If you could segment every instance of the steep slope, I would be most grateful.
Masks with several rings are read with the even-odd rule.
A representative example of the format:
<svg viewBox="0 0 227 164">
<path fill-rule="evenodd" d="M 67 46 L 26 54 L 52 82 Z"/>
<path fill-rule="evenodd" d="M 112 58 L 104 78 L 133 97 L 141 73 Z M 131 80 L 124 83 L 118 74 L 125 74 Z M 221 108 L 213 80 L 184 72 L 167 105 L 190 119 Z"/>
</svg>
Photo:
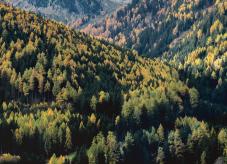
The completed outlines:
<svg viewBox="0 0 227 164">
<path fill-rule="evenodd" d="M 124 0 L 119 1 L 111 0 L 85 0 L 81 1 L 77 0 L 63 0 L 65 1 L 59 0 L 2 0 L 0 1 L 5 2 L 17 7 L 19 7 L 25 10 L 34 12 L 42 15 L 48 18 L 55 19 L 55 20 L 63 22 L 67 24 L 73 24 L 75 28 L 76 27 L 78 28 L 82 25 L 90 21 L 99 15 L 100 19 L 117 8 L 117 6 L 125 2 Z"/>
<path fill-rule="evenodd" d="M 194 0 L 190 1 L 180 0 L 181 1 L 173 0 L 145 0 L 141 1 L 137 0 L 133 0 L 130 4 L 122 8 L 115 12 L 111 16 L 107 16 L 106 20 L 91 24 L 90 24 L 82 30 L 99 38 L 103 38 L 118 44 L 126 46 L 126 47 L 136 49 L 140 54 L 144 54 L 148 56 L 160 56 L 162 52 L 168 48 L 168 44 L 180 35 L 185 31 L 190 28 L 193 23 L 197 20 L 202 19 L 202 12 L 207 9 L 214 4 L 214 0 Z"/>
<path fill-rule="evenodd" d="M 0 31 L 0 41 L 1 45 L 0 52 L 0 90 L 1 94 L 0 99 L 2 105 L 0 112 L 0 141 L 1 151 L 7 153 L 9 152 L 20 155 L 26 162 L 42 161 L 54 153 L 58 155 L 69 153 L 73 151 L 82 153 L 82 156 L 75 159 L 84 161 L 84 157 L 89 158 L 82 150 L 90 146 L 95 135 L 100 132 L 106 133 L 108 131 L 120 128 L 119 134 L 126 135 L 127 131 L 131 129 L 130 124 L 136 128 L 140 128 L 140 123 L 144 123 L 143 128 L 150 128 L 151 125 L 159 125 L 160 122 L 168 126 L 174 124 L 175 118 L 188 112 L 194 102 L 189 98 L 195 90 L 187 88 L 179 79 L 176 70 L 171 68 L 158 60 L 153 60 L 142 58 L 136 53 L 131 51 L 123 50 L 117 47 L 72 30 L 61 24 L 51 21 L 42 19 L 34 14 L 19 10 L 12 7 L 0 4 L 0 18 L 1 22 Z M 168 102 L 168 105 L 163 105 L 162 111 L 167 113 L 163 115 L 159 112 L 158 107 Z M 165 119 L 169 113 L 172 113 L 172 120 Z M 137 99 L 142 101 L 132 106 L 131 103 L 135 103 Z M 154 116 L 161 116 L 154 122 Z M 129 122 L 125 128 L 124 120 Z M 31 143 L 35 143 L 31 150 Z M 146 119 L 142 118 L 147 115 Z M 132 121 L 134 117 L 136 121 Z"/>
<path fill-rule="evenodd" d="M 158 81 L 151 81 L 152 78 L 157 77 L 168 80 L 176 80 L 170 75 L 175 73 L 173 70 L 161 63 L 157 65 L 158 61 L 146 60 L 140 57 L 134 52 L 123 50 L 104 42 L 94 39 L 83 34 L 69 29 L 63 25 L 44 20 L 40 17 L 8 7 L 5 9 L 3 5 L 1 12 L 2 23 L 1 30 L 1 51 L 0 68 L 3 80 L 1 89 L 6 91 L 2 94 L 6 96 L 19 98 L 27 97 L 32 98 L 32 95 L 44 97 L 48 95 L 53 98 L 59 96 L 66 96 L 60 93 L 67 87 L 73 87 L 77 92 L 80 87 L 89 92 L 94 93 L 99 90 L 109 91 L 112 97 L 111 91 L 114 93 L 120 89 L 124 91 L 139 88 L 144 84 L 157 86 L 160 85 Z M 166 70 L 167 75 L 163 74 L 159 71 L 150 71 L 150 70 L 162 69 Z M 11 95 L 8 91 L 10 88 L 14 90 Z M 9 83 L 6 83 L 5 78 L 9 80 Z M 21 93 L 19 97 L 17 92 Z M 46 92 L 46 94 L 41 94 Z"/>
<path fill-rule="evenodd" d="M 195 86 L 200 92 L 201 98 L 205 101 L 207 106 L 213 108 L 217 108 L 219 104 L 225 106 L 227 103 L 226 95 L 227 85 L 227 55 L 227 2 L 223 1 L 218 1 L 216 4 L 203 13 L 203 19 L 196 21 L 193 25 L 185 34 L 178 38 L 170 44 L 168 51 L 164 53 L 163 59 L 167 59 L 180 70 L 182 75 L 182 79 L 184 79 L 189 83 L 187 84 Z M 213 107 L 211 105 L 213 102 Z"/>
<path fill-rule="evenodd" d="M 197 86 L 188 81 L 193 79 L 188 75 L 189 80 L 185 80 L 184 73 L 178 74 L 177 70 L 171 66 L 158 59 L 143 58 L 133 51 L 123 49 L 73 30 L 63 25 L 53 21 L 45 20 L 40 16 L 8 6 L 0 4 L 0 104 L 0 147 L 1 151 L 0 162 L 41 163 L 79 163 L 83 164 L 90 163 L 113 163 L 117 164 L 130 163 L 183 163 L 187 164 L 196 163 L 212 163 L 220 156 L 226 157 L 227 139 L 226 106 L 214 106 L 213 99 L 210 104 L 213 108 L 205 107 L 203 92 L 200 96 L 197 90 L 190 86 Z M 206 51 L 214 44 L 221 51 L 217 54 L 225 58 L 225 35 L 226 19 L 221 17 L 219 21 L 213 20 L 209 35 L 214 33 L 209 42 Z M 167 52 L 165 60 L 172 60 L 168 55 L 174 56 L 176 51 L 172 46 L 171 51 Z M 221 13 L 226 14 L 225 4 L 220 4 Z M 180 55 L 185 47 L 182 42 Z M 198 36 L 202 36 L 200 31 Z M 220 74 L 225 78 L 225 74 Z M 211 41 L 215 38 L 215 42 Z M 182 82 L 180 78 L 186 82 Z M 189 84 L 189 88 L 185 83 Z"/>
</svg>

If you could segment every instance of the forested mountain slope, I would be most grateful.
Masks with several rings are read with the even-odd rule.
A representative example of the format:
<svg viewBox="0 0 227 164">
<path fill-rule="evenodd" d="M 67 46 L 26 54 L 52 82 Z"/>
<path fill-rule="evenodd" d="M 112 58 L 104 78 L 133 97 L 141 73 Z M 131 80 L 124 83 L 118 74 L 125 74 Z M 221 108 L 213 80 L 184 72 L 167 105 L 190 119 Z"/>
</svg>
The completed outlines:
<svg viewBox="0 0 227 164">
<path fill-rule="evenodd" d="M 172 74 L 177 74 L 175 70 L 159 62 L 141 58 L 134 52 L 121 49 L 104 42 L 96 40 L 81 33 L 72 30 L 63 25 L 47 20 L 47 21 L 35 15 L 8 7 L 5 9 L 2 4 L 1 17 L 1 60 L 0 65 L 3 82 L 1 87 L 2 93 L 2 98 L 18 98 L 26 100 L 29 102 L 35 100 L 39 101 L 44 100 L 47 96 L 51 100 L 59 99 L 60 100 L 70 100 L 75 101 L 78 95 L 71 97 L 65 93 L 67 87 L 74 89 L 73 93 L 79 92 L 82 88 L 89 93 L 94 95 L 96 91 L 103 90 L 108 91 L 111 98 L 115 93 L 122 94 L 119 92 L 114 92 L 120 90 L 125 91 L 139 89 L 144 85 L 156 87 L 166 80 L 166 82 L 178 79 L 172 78 Z M 165 74 L 158 70 L 164 69 Z M 164 80 L 156 80 L 157 77 Z"/>
<path fill-rule="evenodd" d="M 117 0 L 82 0 L 84 1 L 78 0 L 2 0 L 0 1 L 5 2 L 28 11 L 32 11 L 46 17 L 46 18 L 50 18 L 55 20 L 60 21 L 66 24 L 70 24 L 78 28 L 84 24 L 92 20 L 96 17 L 99 17 L 100 19 L 117 8 L 119 4 L 124 4 L 125 0 L 115 1 Z"/>
<path fill-rule="evenodd" d="M 134 126 L 138 126 L 142 112 L 142 108 L 150 115 L 149 119 L 155 125 L 159 125 L 159 121 L 154 121 L 152 113 L 156 111 L 156 103 L 161 104 L 168 100 L 170 105 L 162 110 L 172 109 L 175 116 L 185 113 L 184 108 L 184 104 L 188 104 L 188 108 L 192 103 L 189 98 L 192 91 L 179 80 L 176 70 L 167 66 L 160 61 L 140 58 L 135 52 L 121 50 L 121 49 L 106 43 L 69 29 L 63 25 L 47 20 L 47 21 L 31 13 L 29 13 L 1 4 L 0 9 L 1 19 L 0 40 L 1 44 L 0 59 L 0 80 L 1 100 L 3 103 L 1 113 L 1 147 L 4 152 L 11 152 L 24 156 L 29 159 L 31 154 L 27 157 L 26 153 L 33 153 L 34 157 L 41 158 L 47 157 L 54 153 L 59 154 L 64 154 L 80 148 L 80 146 L 89 146 L 93 136 L 102 131 L 105 133 L 110 130 L 114 130 L 116 126 L 120 126 L 121 117 L 125 117 L 126 120 L 135 117 L 137 121 Z M 147 103 L 145 100 L 141 101 L 135 109 L 128 106 L 134 97 L 137 99 L 141 99 L 143 95 L 147 97 Z M 37 147 L 30 148 L 30 142 L 38 142 Z M 154 94 L 158 96 L 150 102 L 150 94 Z M 168 125 L 170 121 L 163 119 L 162 123 Z M 149 127 L 149 121 L 146 121 L 144 127 Z M 167 95 L 174 95 L 175 99 Z M 116 120 L 119 125 L 115 125 L 115 118 Z M 124 128 L 125 134 L 128 128 Z M 159 99 L 160 96 L 164 98 Z"/>
<path fill-rule="evenodd" d="M 188 30 L 193 24 L 197 20 L 203 19 L 203 12 L 207 10 L 214 5 L 215 1 L 213 0 L 193 0 L 189 1 L 183 0 L 139 0 L 133 0 L 130 4 L 114 12 L 111 16 L 107 16 L 105 21 L 101 21 L 93 24 L 90 24 L 82 30 L 85 32 L 91 34 L 100 38 L 104 38 L 108 40 L 117 44 L 126 46 L 126 47 L 135 49 L 141 54 L 152 57 L 161 55 L 168 48 L 168 44 L 178 37 L 184 32 Z"/>
<path fill-rule="evenodd" d="M 135 51 L 127 50 L 76 31 L 56 22 L 44 19 L 37 15 L 8 6 L 0 3 L 0 105 L 0 162 L 37 163 L 91 163 L 111 163 L 115 164 L 132 163 L 212 163 L 219 157 L 225 157 L 227 145 L 226 112 L 226 106 L 221 106 L 210 108 L 204 107 L 204 95 L 199 93 L 193 83 L 186 81 L 183 70 L 178 73 L 177 62 L 174 66 L 172 59 L 168 54 L 176 54 L 174 49 L 166 53 L 164 60 L 172 60 L 169 64 L 159 59 L 151 59 L 139 56 Z M 226 26 L 224 22 L 220 19 L 218 26 L 224 25 L 216 35 L 220 35 L 220 43 L 225 44 L 223 30 Z M 183 52 L 184 44 L 180 44 Z"/>
<path fill-rule="evenodd" d="M 167 59 L 167 61 L 172 63 L 172 65 L 176 66 L 181 73 L 181 78 L 185 80 L 191 86 L 195 86 L 199 90 L 201 97 L 206 103 L 207 108 L 217 108 L 221 105 L 225 106 L 227 103 L 227 96 L 226 92 L 227 88 L 227 2 L 223 1 L 217 1 L 215 5 L 210 8 L 203 13 L 203 19 L 196 21 L 190 29 L 181 36 L 172 42 L 169 47 L 169 50 L 164 53 L 162 59 Z"/>
</svg>

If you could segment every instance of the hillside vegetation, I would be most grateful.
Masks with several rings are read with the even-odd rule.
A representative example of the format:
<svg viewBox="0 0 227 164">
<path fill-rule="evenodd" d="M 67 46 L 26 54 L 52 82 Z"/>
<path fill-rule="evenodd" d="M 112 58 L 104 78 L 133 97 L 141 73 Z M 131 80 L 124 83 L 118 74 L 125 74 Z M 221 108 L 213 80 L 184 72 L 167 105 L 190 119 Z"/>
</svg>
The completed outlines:
<svg viewBox="0 0 227 164">
<path fill-rule="evenodd" d="M 168 45 L 175 39 L 179 37 L 182 33 L 188 30 L 193 24 L 197 20 L 203 19 L 203 12 L 207 10 L 214 5 L 215 1 L 213 0 L 193 0 L 189 1 L 185 0 L 142 0 L 133 0 L 130 4 L 114 12 L 111 16 L 107 16 L 105 21 L 101 21 L 93 24 L 90 24 L 82 30 L 85 32 L 91 34 L 99 38 L 103 38 L 109 41 L 126 47 L 135 49 L 141 54 L 151 57 L 155 57 L 159 56 L 168 49 Z"/>
<path fill-rule="evenodd" d="M 199 89 L 202 98 L 210 103 L 226 105 L 227 101 L 226 97 L 227 67 L 227 28 L 227 2 L 220 2 L 222 1 L 216 3 L 213 7 L 208 10 L 203 12 L 204 17 L 200 20 L 196 21 L 190 29 L 183 35 L 176 40 L 171 43 L 169 47 L 169 50 L 164 53 L 163 57 L 169 61 L 175 66 L 179 69 L 182 75 L 181 77 L 185 79 L 189 85 L 192 85 Z"/>
<path fill-rule="evenodd" d="M 107 14 L 111 12 L 117 8 L 119 4 L 123 3 L 125 1 L 99 0 L 82 0 L 84 1 L 78 0 L 1 0 L 1 1 L 28 11 L 31 11 L 46 17 L 46 18 L 55 20 L 60 21 L 66 24 L 73 24 L 75 28 L 76 27 L 78 28 L 83 25 L 97 17 L 103 18 Z"/>
<path fill-rule="evenodd" d="M 0 5 L 0 100 L 0 160 L 4 162 L 31 163 L 43 163 L 47 162 L 51 164 L 60 163 L 110 163 L 114 164 L 129 163 L 203 163 L 213 163 L 219 156 L 226 157 L 227 153 L 226 104 L 225 96 L 226 84 L 225 60 L 226 50 L 226 3 L 221 1 L 214 6 L 205 19 L 214 18 L 209 25 L 209 32 L 205 33 L 207 21 L 195 22 L 194 28 L 188 28 L 190 36 L 205 38 L 206 42 L 198 41 L 190 46 L 188 52 L 185 48 L 190 37 L 181 40 L 178 38 L 164 54 L 162 58 L 156 59 L 151 59 L 139 56 L 136 51 L 124 49 L 106 42 L 73 30 L 59 23 L 45 19 L 32 13 L 1 4 Z M 203 71 L 209 68 L 208 79 L 203 79 Z M 201 69 L 195 62 L 200 59 L 203 64 Z M 194 33 L 196 29 L 202 29 L 199 33 Z M 205 86 L 202 80 L 206 80 Z M 216 77 L 210 76 L 215 73 Z"/>
</svg>

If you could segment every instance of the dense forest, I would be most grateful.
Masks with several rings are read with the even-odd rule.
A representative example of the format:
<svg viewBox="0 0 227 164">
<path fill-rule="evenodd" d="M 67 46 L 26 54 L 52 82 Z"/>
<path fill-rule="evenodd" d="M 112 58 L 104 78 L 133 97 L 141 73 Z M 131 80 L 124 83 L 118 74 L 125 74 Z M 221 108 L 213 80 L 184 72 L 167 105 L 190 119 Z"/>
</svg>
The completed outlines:
<svg viewBox="0 0 227 164">
<path fill-rule="evenodd" d="M 203 100 L 213 104 L 216 108 L 215 104 L 222 105 L 222 107 L 226 106 L 227 102 L 227 92 L 226 94 L 227 86 L 226 82 L 227 72 L 227 28 L 227 16 L 226 12 L 227 8 L 227 2 L 216 2 L 216 5 L 203 12 L 203 19 L 196 21 L 191 28 L 178 38 L 171 43 L 169 47 L 169 50 L 164 53 L 162 58 L 165 59 L 177 68 L 181 73 L 181 78 L 185 79 L 185 80 L 189 86 L 194 86 L 198 89 Z"/>
<path fill-rule="evenodd" d="M 123 45 L 126 47 L 135 49 L 141 54 L 146 56 L 155 57 L 159 56 L 168 49 L 168 45 L 175 39 L 179 37 L 192 26 L 195 21 L 203 19 L 205 11 L 210 9 L 214 7 L 216 0 L 132 0 L 132 2 L 125 7 L 121 8 L 116 11 L 111 15 L 106 17 L 105 21 L 101 20 L 95 23 L 89 25 L 82 30 L 83 31 L 89 34 L 91 34 L 99 38 L 102 38 L 115 43 L 119 45 Z"/>
<path fill-rule="evenodd" d="M 143 0 L 145 1 L 133 1 L 128 7 L 149 2 L 146 8 L 136 6 L 141 13 L 147 8 L 162 18 L 158 28 L 151 28 L 145 36 L 156 34 L 156 39 L 161 37 L 159 45 L 163 47 L 152 47 L 152 41 L 142 46 L 149 47 L 149 51 L 143 48 L 146 52 L 153 52 L 158 58 L 143 57 L 134 50 L 126 49 L 74 30 L 64 25 L 51 20 L 47 20 L 33 13 L 24 11 L 4 4 L 0 4 L 0 157 L 0 163 L 41 163 L 58 164 L 77 163 L 102 164 L 155 163 L 159 164 L 170 163 L 188 164 L 195 163 L 208 164 L 213 163 L 218 159 L 226 163 L 227 151 L 227 106 L 227 62 L 227 4 L 224 0 L 210 1 L 200 0 L 186 1 L 165 1 L 159 0 L 154 6 L 154 1 Z M 166 12 L 155 8 L 161 8 L 165 5 L 169 7 Z M 174 29 L 177 34 L 168 33 Z M 179 11 L 171 16 L 172 11 Z M 194 17 L 204 16 L 199 20 Z M 117 12 L 124 14 L 123 9 Z M 170 20 L 165 20 L 167 15 Z M 154 22 L 149 18 L 148 22 Z"/>
</svg>

